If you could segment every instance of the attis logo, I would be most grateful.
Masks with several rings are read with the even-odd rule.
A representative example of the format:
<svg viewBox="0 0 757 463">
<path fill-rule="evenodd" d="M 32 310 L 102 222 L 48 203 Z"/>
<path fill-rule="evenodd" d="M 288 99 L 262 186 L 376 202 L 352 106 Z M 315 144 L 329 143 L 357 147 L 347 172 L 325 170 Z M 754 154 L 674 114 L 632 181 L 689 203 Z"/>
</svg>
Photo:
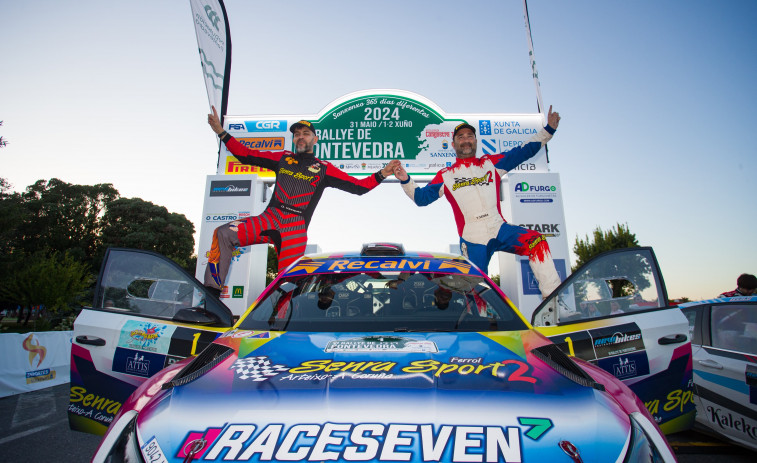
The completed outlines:
<svg viewBox="0 0 757 463">
<path fill-rule="evenodd" d="M 530 185 L 526 182 L 521 182 L 515 184 L 514 192 L 554 192 L 557 190 L 556 186 L 550 185 Z"/>
</svg>

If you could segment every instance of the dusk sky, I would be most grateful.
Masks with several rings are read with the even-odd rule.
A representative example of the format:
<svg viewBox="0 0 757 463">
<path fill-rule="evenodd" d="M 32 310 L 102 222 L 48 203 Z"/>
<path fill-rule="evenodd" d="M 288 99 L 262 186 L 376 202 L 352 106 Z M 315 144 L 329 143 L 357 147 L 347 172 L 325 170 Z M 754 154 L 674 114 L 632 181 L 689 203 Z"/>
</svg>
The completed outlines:
<svg viewBox="0 0 757 463">
<path fill-rule="evenodd" d="M 757 273 L 755 150 L 748 146 L 757 99 L 753 81 L 757 67 L 757 1 L 528 1 L 536 59 L 544 101 L 563 115 L 550 149 L 550 170 L 560 174 L 569 246 L 598 227 L 627 224 L 641 244 L 654 247 L 671 297 L 710 298 L 733 288 L 739 273 Z M 111 183 L 125 197 L 138 197 L 187 216 L 199 232 L 206 175 L 215 174 L 218 144 L 206 121 L 208 104 L 188 0 L 114 2 L 37 0 L 20 2 L 3 1 L 0 18 L 0 53 L 3 69 L 0 91 L 0 134 L 9 144 L 0 150 L 0 173 L 18 192 L 40 179 L 56 178 L 75 184 Z M 537 113 L 521 1 L 287 1 L 227 0 L 233 48 L 228 115 L 316 114 L 334 100 L 352 92 L 373 89 L 400 89 L 424 96 L 448 113 Z M 397 241 L 414 250 L 444 251 L 459 239 L 449 205 L 443 200 L 421 210 L 412 204 L 397 184 L 385 184 L 362 198 L 328 189 L 311 223 L 308 237 L 325 251 L 352 250 L 369 241 Z"/>
</svg>

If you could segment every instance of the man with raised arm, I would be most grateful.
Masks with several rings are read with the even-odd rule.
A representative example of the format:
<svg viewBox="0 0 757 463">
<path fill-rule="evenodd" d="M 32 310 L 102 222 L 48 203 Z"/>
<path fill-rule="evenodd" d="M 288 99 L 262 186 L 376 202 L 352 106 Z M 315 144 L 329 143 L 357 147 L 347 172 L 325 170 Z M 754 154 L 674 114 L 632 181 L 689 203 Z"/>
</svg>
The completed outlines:
<svg viewBox="0 0 757 463">
<path fill-rule="evenodd" d="M 543 297 L 549 295 L 561 282 L 554 265 L 546 238 L 538 232 L 507 223 L 502 216 L 500 208 L 500 192 L 501 176 L 535 155 L 552 137 L 560 121 L 559 113 L 553 112 L 550 105 L 547 125 L 523 145 L 501 154 L 476 157 L 477 141 L 475 128 L 464 121 L 454 129 L 452 145 L 458 158 L 452 166 L 444 168 L 424 187 L 417 186 L 400 164 L 394 172 L 407 195 L 419 206 L 425 206 L 444 196 L 450 202 L 457 225 L 462 253 L 486 274 L 493 252 L 501 251 L 529 257 L 529 264 L 538 282 Z"/>
<path fill-rule="evenodd" d="M 279 273 L 304 254 L 307 241 L 307 228 L 325 187 L 332 187 L 354 194 L 361 195 L 370 191 L 394 171 L 400 160 L 394 160 L 371 176 L 358 180 L 350 176 L 327 161 L 318 159 L 314 156 L 313 149 L 318 140 L 314 123 L 302 120 L 295 123 L 289 128 L 293 135 L 294 152 L 286 151 L 262 151 L 250 149 L 242 144 L 223 129 L 214 106 L 208 116 L 208 124 L 239 162 L 268 169 L 276 173 L 276 182 L 273 195 L 267 207 L 260 215 L 230 222 L 217 227 L 214 232 L 204 279 L 204 285 L 219 295 L 228 273 L 234 247 L 266 243 L 273 244 L 278 254 L 278 267 Z"/>
</svg>

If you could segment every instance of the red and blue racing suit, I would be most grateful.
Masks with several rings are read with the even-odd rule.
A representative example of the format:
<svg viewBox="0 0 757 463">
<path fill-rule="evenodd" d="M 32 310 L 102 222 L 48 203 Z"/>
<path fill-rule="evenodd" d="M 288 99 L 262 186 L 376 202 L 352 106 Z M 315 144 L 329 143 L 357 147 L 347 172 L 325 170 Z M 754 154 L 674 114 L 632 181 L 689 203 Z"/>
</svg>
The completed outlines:
<svg viewBox="0 0 757 463">
<path fill-rule="evenodd" d="M 277 179 L 272 197 L 267 207 L 260 215 L 223 224 L 215 229 L 211 249 L 207 254 L 208 260 L 204 280 L 205 286 L 221 289 L 228 273 L 234 247 L 265 243 L 274 244 L 278 254 L 278 267 L 279 273 L 304 254 L 307 242 L 307 229 L 313 213 L 326 187 L 332 187 L 354 194 L 362 195 L 376 187 L 384 179 L 380 172 L 359 180 L 350 176 L 330 163 L 316 158 L 312 153 L 293 153 L 289 151 L 268 152 L 250 149 L 231 136 L 225 140 L 226 147 L 241 163 L 260 167 L 275 171 Z"/>
<path fill-rule="evenodd" d="M 501 176 L 532 157 L 551 139 L 555 131 L 548 125 L 523 145 L 501 154 L 458 159 L 453 165 L 440 170 L 426 187 L 418 187 L 410 177 L 401 184 L 406 194 L 419 206 L 425 206 L 444 196 L 450 202 L 457 225 L 462 254 L 487 273 L 490 260 L 496 250 L 529 257 L 529 264 L 538 282 L 542 295 L 549 295 L 560 283 L 546 239 L 543 235 L 535 231 L 509 224 L 502 217 L 499 198 L 500 194 Z"/>
</svg>

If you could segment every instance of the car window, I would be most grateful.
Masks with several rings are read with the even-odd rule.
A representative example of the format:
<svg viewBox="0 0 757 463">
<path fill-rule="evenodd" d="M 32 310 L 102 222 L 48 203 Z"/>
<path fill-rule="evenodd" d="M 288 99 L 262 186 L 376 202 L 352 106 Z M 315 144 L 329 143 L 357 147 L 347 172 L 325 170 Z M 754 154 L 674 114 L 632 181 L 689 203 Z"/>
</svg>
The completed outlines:
<svg viewBox="0 0 757 463">
<path fill-rule="evenodd" d="M 154 318 L 172 319 L 180 309 L 193 308 L 205 308 L 204 294 L 197 285 L 166 260 L 147 253 L 111 251 L 108 256 L 94 303 L 94 308 L 128 312 Z"/>
<path fill-rule="evenodd" d="M 686 317 L 689 325 L 689 337 L 692 343 L 695 344 L 701 345 L 702 343 L 700 331 L 695 328 L 702 322 L 698 322 L 699 316 L 703 306 L 698 306 L 696 307 L 688 308 L 681 310 Z"/>
<path fill-rule="evenodd" d="M 632 252 L 612 253 L 605 256 L 599 256 L 570 276 L 565 285 L 537 308 L 537 313 L 548 311 L 557 315 L 556 323 L 577 322 L 603 317 L 618 316 L 648 310 L 657 309 L 665 306 L 665 299 L 661 284 L 658 280 L 653 256 L 649 250 L 641 249 Z M 535 321 L 544 317 L 534 316 Z"/>
<path fill-rule="evenodd" d="M 727 304 L 729 305 L 713 305 L 711 312 L 711 331 L 712 347 L 727 350 L 751 354 L 757 354 L 757 308 L 753 306 Z"/>
<path fill-rule="evenodd" d="M 255 330 L 318 331 L 495 331 L 527 329 L 527 326 L 508 304 L 501 294 L 483 278 L 459 274 L 381 272 L 358 273 L 319 274 L 283 278 L 267 290 L 255 308 L 241 322 L 239 328 Z"/>
</svg>

